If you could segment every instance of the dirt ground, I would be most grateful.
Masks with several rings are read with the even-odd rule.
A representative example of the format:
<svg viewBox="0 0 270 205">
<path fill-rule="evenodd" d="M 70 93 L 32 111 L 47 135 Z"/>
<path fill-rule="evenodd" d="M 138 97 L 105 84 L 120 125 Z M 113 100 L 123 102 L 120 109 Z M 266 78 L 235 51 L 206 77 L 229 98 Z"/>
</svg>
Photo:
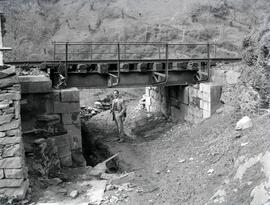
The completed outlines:
<svg viewBox="0 0 270 205">
<path fill-rule="evenodd" d="M 253 204 L 259 205 L 267 201 L 257 197 L 254 193 L 259 186 L 266 181 L 268 176 L 263 171 L 262 155 L 266 156 L 270 141 L 268 140 L 270 133 L 267 128 L 270 120 L 268 113 L 253 118 L 254 126 L 247 131 L 235 132 L 235 124 L 242 116 L 238 113 L 224 110 L 218 114 L 198 125 L 194 125 L 183 122 L 173 122 L 158 115 L 152 115 L 139 108 L 137 99 L 133 98 L 128 104 L 128 116 L 125 122 L 125 129 L 128 137 L 124 143 L 116 143 L 116 129 L 109 110 L 95 116 L 87 122 L 87 128 L 94 138 L 106 146 L 111 155 L 119 153 L 117 161 L 120 168 L 117 173 L 127 173 L 130 177 L 115 187 L 108 183 L 103 199 L 100 204 L 139 205 L 159 204 L 172 205 L 179 205 L 202 204 L 206 205 L 217 204 Z M 67 179 L 61 182 L 40 190 L 34 204 L 44 205 L 77 204 L 89 204 L 86 198 L 89 189 L 93 186 L 93 180 L 100 180 L 90 174 L 92 167 L 67 169 L 64 172 Z M 78 196 L 73 199 L 68 195 L 74 190 L 78 190 Z M 251 164 L 247 164 L 251 160 Z M 101 180 L 100 183 L 105 183 Z"/>
<path fill-rule="evenodd" d="M 135 171 L 136 175 L 133 183 L 140 187 L 141 193 L 134 192 L 129 194 L 129 201 L 115 204 L 132 204 L 136 205 L 149 204 L 165 204 L 169 205 L 180 204 L 252 204 L 254 198 L 250 196 L 251 191 L 265 178 L 264 174 L 257 170 L 261 163 L 256 163 L 244 170 L 239 165 L 239 159 L 252 157 L 257 154 L 266 152 L 269 145 L 269 132 L 266 128 L 269 121 L 269 115 L 266 114 L 256 118 L 254 128 L 240 133 L 235 131 L 235 125 L 238 119 L 242 117 L 239 113 L 224 110 L 222 114 L 216 114 L 210 119 L 205 121 L 199 125 L 193 125 L 181 122 L 175 123 L 165 121 L 161 122 L 155 117 L 154 120 L 150 117 L 147 121 L 142 123 L 144 130 L 137 126 L 140 132 L 136 132 L 136 128 L 132 131 L 136 133 L 136 139 L 131 142 L 122 143 L 112 142 L 107 142 L 110 135 L 103 137 L 112 153 L 120 152 L 119 158 L 122 166 L 129 171 Z M 242 173 L 244 180 L 239 182 L 236 178 L 238 172 Z"/>
</svg>

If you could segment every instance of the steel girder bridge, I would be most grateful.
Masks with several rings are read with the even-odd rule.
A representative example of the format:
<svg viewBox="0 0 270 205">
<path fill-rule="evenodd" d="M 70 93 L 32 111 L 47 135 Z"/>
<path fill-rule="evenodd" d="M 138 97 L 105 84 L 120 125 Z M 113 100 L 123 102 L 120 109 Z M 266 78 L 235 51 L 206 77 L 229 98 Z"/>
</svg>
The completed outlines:
<svg viewBox="0 0 270 205">
<path fill-rule="evenodd" d="M 210 68 L 218 62 L 231 62 L 240 61 L 242 58 L 216 58 L 216 45 L 207 43 L 203 44 L 194 44 L 151 42 L 152 43 L 138 42 L 129 43 L 125 42 L 112 42 L 108 43 L 100 42 L 53 42 L 53 60 L 49 61 L 35 61 L 5 62 L 8 64 L 25 67 L 40 67 L 40 69 L 47 70 L 50 74 L 53 84 L 56 85 L 60 82 L 66 87 L 90 88 L 113 87 L 155 86 L 160 85 L 168 86 L 173 85 L 188 85 L 209 80 L 210 76 Z M 200 47 L 203 52 L 195 57 L 176 57 L 175 52 L 176 48 L 180 50 L 185 48 L 190 50 Z"/>
</svg>

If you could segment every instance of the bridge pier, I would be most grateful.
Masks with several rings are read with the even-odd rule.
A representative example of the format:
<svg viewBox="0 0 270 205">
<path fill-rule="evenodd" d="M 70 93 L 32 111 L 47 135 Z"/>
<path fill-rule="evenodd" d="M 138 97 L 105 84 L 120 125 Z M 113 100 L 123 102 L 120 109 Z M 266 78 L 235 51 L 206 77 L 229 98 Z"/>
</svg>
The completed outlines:
<svg viewBox="0 0 270 205">
<path fill-rule="evenodd" d="M 201 83 L 196 85 L 184 86 L 150 87 L 146 87 L 145 102 L 145 107 L 148 112 L 162 112 L 165 116 L 173 118 L 175 120 L 184 120 L 193 123 L 199 123 L 205 119 L 209 118 L 219 108 L 221 104 L 220 100 L 221 94 L 221 86 L 213 83 Z"/>
<path fill-rule="evenodd" d="M 61 165 L 65 167 L 74 166 L 85 166 L 86 164 L 82 154 L 81 122 L 80 119 L 80 106 L 79 91 L 77 88 L 73 88 L 56 90 L 52 89 L 50 79 L 44 76 L 23 76 L 19 78 L 22 86 L 22 99 L 28 103 L 22 104 L 22 130 L 26 133 L 32 130 L 39 129 L 45 130 L 50 133 L 50 137 L 55 141 L 58 151 L 59 158 Z M 35 85 L 38 81 L 39 86 Z"/>
</svg>

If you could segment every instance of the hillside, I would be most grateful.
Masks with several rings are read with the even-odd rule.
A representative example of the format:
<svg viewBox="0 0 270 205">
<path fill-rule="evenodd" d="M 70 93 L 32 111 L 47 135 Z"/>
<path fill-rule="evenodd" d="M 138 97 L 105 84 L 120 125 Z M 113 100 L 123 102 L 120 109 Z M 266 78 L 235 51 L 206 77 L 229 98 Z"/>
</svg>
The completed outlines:
<svg viewBox="0 0 270 205">
<path fill-rule="evenodd" d="M 148 42 L 153 41 L 158 42 L 162 41 L 167 42 L 204 42 L 208 41 L 212 42 L 216 41 L 218 45 L 218 56 L 237 56 L 240 50 L 242 39 L 253 29 L 262 22 L 270 7 L 270 2 L 266 0 L 258 0 L 255 2 L 251 0 L 222 0 L 216 1 L 212 0 L 150 0 L 146 1 L 140 0 L 82 0 L 78 1 L 70 0 L 5 0 L 0 2 L 0 10 L 4 10 L 7 20 L 6 27 L 5 44 L 12 47 L 13 51 L 7 55 L 9 60 L 25 60 L 48 59 L 52 59 L 52 41 L 122 41 L 135 42 L 133 41 Z M 171 57 L 176 56 L 189 56 L 202 52 L 202 48 L 179 48 L 171 48 Z M 148 54 L 142 54 L 142 57 L 152 57 L 157 54 L 153 52 L 153 48 L 147 48 Z M 109 48 L 96 48 L 96 50 L 106 50 Z"/>
</svg>

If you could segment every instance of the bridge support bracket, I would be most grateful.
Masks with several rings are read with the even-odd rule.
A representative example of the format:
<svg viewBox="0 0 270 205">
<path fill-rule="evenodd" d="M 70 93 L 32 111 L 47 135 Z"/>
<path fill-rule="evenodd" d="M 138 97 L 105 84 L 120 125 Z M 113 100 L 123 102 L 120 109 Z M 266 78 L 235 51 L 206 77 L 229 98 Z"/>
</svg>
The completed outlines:
<svg viewBox="0 0 270 205">
<path fill-rule="evenodd" d="M 113 87 L 118 85 L 119 83 L 119 77 L 116 75 L 109 73 L 108 82 L 108 87 Z"/>
</svg>

